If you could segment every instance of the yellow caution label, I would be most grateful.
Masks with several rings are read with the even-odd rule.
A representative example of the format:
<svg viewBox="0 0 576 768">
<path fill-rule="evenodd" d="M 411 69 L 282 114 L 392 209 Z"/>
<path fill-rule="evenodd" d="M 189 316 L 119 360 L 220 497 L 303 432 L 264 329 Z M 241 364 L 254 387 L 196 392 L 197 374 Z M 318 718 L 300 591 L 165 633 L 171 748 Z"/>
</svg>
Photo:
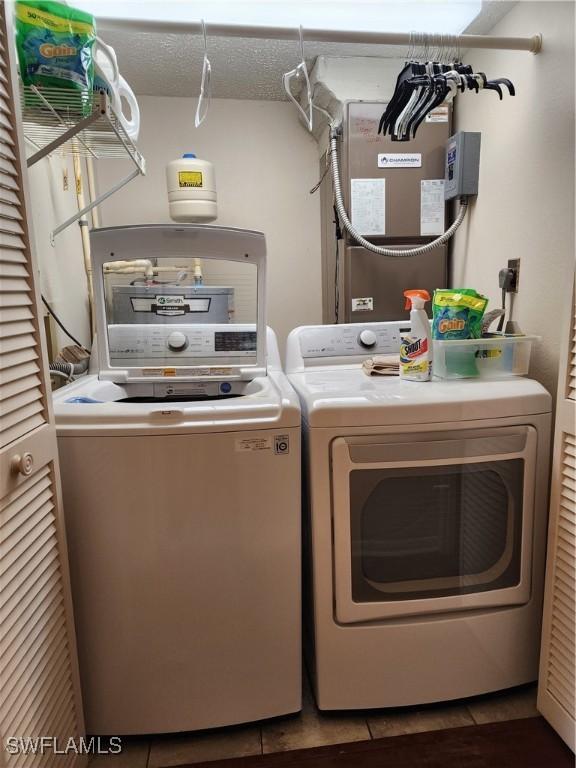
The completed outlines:
<svg viewBox="0 0 576 768">
<path fill-rule="evenodd" d="M 176 369 L 174 368 L 164 368 L 162 373 L 164 377 L 172 377 L 176 376 Z"/>
<path fill-rule="evenodd" d="M 178 174 L 179 188 L 201 188 L 203 185 L 203 175 L 201 171 L 180 171 Z"/>
</svg>

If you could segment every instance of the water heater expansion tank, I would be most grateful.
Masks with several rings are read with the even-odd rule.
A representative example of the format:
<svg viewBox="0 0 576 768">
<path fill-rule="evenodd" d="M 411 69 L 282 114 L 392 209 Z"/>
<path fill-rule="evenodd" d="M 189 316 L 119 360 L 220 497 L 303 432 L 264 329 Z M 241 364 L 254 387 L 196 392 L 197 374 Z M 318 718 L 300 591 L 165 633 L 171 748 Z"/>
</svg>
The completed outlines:
<svg viewBox="0 0 576 768">
<path fill-rule="evenodd" d="M 197 158 L 194 153 L 186 153 L 180 159 L 172 161 L 167 165 L 166 172 L 170 217 L 177 222 L 210 222 L 217 218 L 217 200 L 214 168 L 211 162 Z"/>
</svg>

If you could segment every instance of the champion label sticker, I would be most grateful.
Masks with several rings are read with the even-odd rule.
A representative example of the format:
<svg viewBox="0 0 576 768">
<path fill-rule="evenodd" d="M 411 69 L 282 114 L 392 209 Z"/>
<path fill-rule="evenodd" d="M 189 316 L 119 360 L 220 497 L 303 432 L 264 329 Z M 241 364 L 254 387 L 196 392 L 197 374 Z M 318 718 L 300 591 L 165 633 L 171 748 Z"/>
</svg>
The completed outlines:
<svg viewBox="0 0 576 768">
<path fill-rule="evenodd" d="M 419 168 L 422 166 L 422 153 L 378 153 L 378 168 L 410 168 L 408 167 Z"/>
<path fill-rule="evenodd" d="M 239 438 L 235 440 L 235 452 L 247 452 L 270 451 L 272 450 L 272 439 L 269 437 L 261 437 L 257 438 Z"/>
</svg>

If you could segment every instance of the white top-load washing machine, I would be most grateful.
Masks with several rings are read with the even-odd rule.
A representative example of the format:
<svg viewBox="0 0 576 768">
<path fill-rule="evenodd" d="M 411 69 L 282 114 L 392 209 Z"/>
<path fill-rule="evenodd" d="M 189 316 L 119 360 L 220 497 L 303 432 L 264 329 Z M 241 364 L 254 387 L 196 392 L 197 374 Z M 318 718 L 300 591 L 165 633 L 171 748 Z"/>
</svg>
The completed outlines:
<svg viewBox="0 0 576 768">
<path fill-rule="evenodd" d="M 369 355 L 398 353 L 401 329 L 409 329 L 409 322 L 297 328 L 288 338 L 286 371 L 301 400 L 308 510 L 305 516 L 307 636 L 318 704 L 321 709 L 371 708 L 410 705 L 466 697 L 522 684 L 537 678 L 546 527 L 551 397 L 540 384 L 527 378 L 419 382 L 405 381 L 393 376 L 367 376 L 360 365 Z"/>
<path fill-rule="evenodd" d="M 298 399 L 281 370 L 274 333 L 264 325 L 265 240 L 261 233 L 194 225 L 169 225 L 100 229 L 90 235 L 97 302 L 98 353 L 92 353 L 95 372 L 56 392 L 54 399 L 86 727 L 91 734 L 129 734 L 193 730 L 257 720 L 301 709 L 300 466 L 300 416 Z M 223 324 L 188 322 L 177 315 L 190 290 L 166 291 L 166 284 L 181 277 L 190 259 L 201 262 L 203 284 L 234 286 L 236 315 Z M 111 288 L 138 279 L 134 317 L 113 322 L 108 314 Z M 137 322 L 143 282 L 129 261 L 142 263 L 153 306 L 175 313 L 174 323 Z M 209 311 L 204 290 L 199 311 Z"/>
</svg>

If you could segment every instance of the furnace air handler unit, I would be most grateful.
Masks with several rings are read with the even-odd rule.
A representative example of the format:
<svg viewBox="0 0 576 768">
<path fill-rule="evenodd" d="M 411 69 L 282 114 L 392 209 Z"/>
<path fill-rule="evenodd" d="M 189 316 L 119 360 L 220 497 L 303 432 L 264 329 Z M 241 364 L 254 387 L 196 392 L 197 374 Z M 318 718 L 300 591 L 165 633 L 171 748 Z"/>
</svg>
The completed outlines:
<svg viewBox="0 0 576 768">
<path fill-rule="evenodd" d="M 408 142 L 398 142 L 378 133 L 378 125 L 386 102 L 348 102 L 345 106 L 340 170 L 347 211 L 354 227 L 370 242 L 382 246 L 413 248 L 428 243 L 443 233 L 450 224 L 444 191 L 446 144 L 451 134 L 451 106 L 444 105 L 428 115 L 414 139 Z M 442 245 L 423 255 L 408 257 L 387 257 L 371 252 L 360 246 L 343 230 L 338 246 L 338 265 L 332 183 L 328 174 L 322 186 L 323 290 L 324 322 L 358 322 L 393 321 L 405 315 L 403 291 L 411 287 L 433 290 L 447 285 L 447 245 Z M 339 290 L 334 287 L 338 280 Z"/>
</svg>

